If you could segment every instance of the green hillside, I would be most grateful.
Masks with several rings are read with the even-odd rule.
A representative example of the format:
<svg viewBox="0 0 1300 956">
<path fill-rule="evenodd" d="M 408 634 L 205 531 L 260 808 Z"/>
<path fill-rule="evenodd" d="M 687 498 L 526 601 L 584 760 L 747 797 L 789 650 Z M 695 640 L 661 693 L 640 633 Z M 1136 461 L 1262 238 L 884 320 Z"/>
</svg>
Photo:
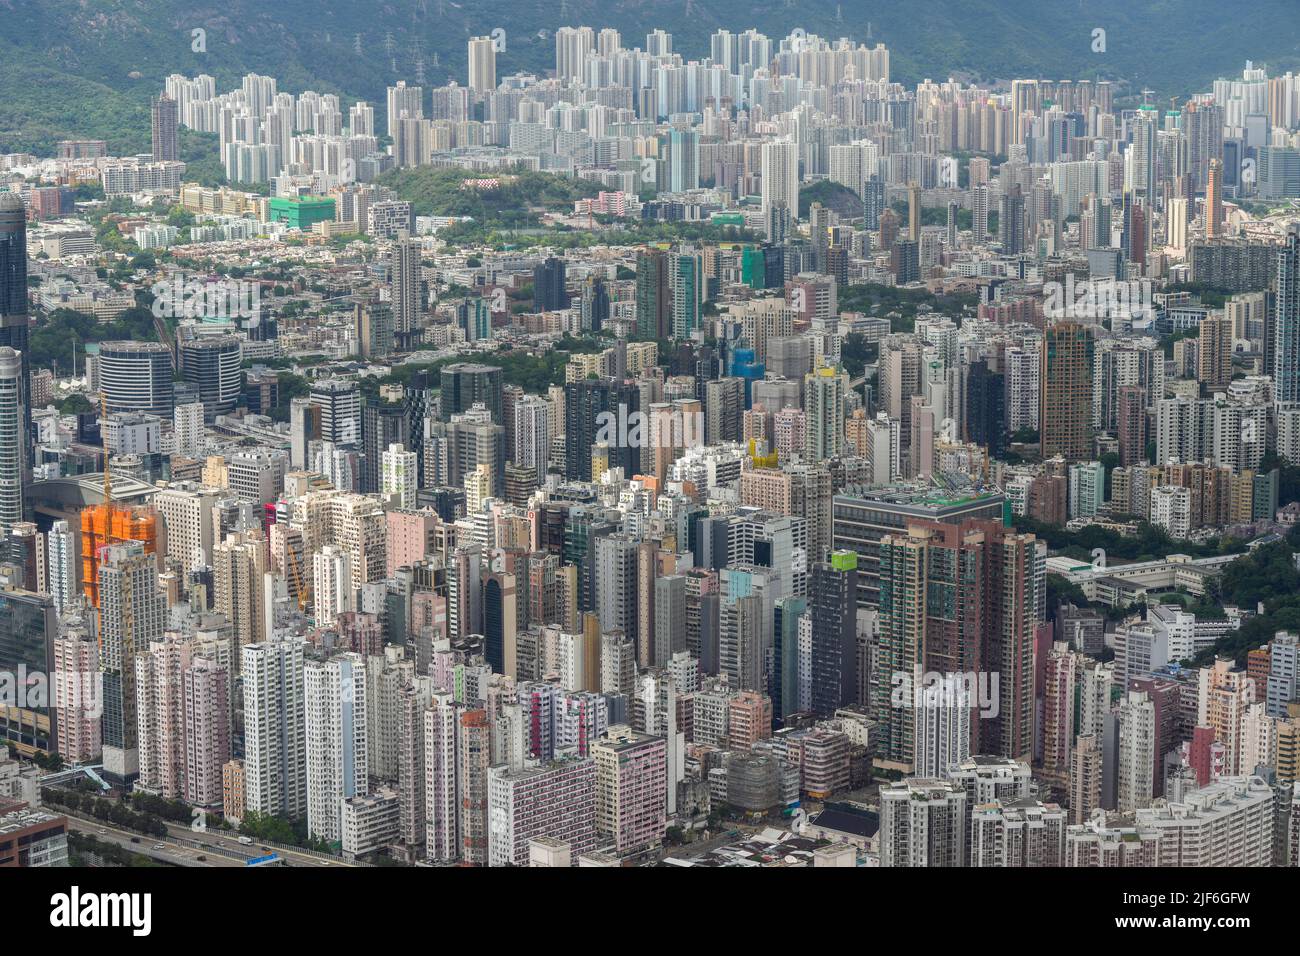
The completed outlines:
<svg viewBox="0 0 1300 956">
<path fill-rule="evenodd" d="M 758 7 L 705 0 L 687 0 L 546 0 L 389 0 L 373 4 L 324 0 L 224 0 L 0 0 L 0 150 L 49 150 L 57 139 L 71 135 L 107 138 L 116 151 L 143 149 L 148 141 L 147 103 L 167 74 L 208 72 L 227 90 L 248 70 L 273 74 L 289 92 L 311 89 L 370 100 L 382 114 L 384 88 L 399 77 L 413 82 L 421 65 L 426 85 L 465 80 L 466 38 L 504 28 L 508 43 L 497 65 L 501 75 L 521 69 L 542 72 L 553 66 L 555 27 L 579 24 L 620 29 L 626 46 L 644 46 L 644 33 L 658 26 L 672 33 L 679 52 L 688 57 L 707 56 L 709 35 L 716 28 L 757 28 L 777 39 L 797 26 L 823 36 L 886 42 L 891 49 L 894 78 L 909 83 L 929 78 L 995 79 L 1031 75 L 1053 78 L 1110 78 L 1135 91 L 1150 87 L 1165 97 L 1202 89 L 1216 76 L 1237 74 L 1248 57 L 1276 69 L 1300 66 L 1300 41 L 1294 0 L 1241 0 L 1233 4 L 1196 0 L 1155 0 L 1141 4 L 1112 0 L 919 0 L 903 4 L 869 0 L 792 0 Z M 1093 28 L 1106 29 L 1106 53 L 1092 52 Z M 194 51 L 194 29 L 204 29 L 204 50 Z"/>
</svg>

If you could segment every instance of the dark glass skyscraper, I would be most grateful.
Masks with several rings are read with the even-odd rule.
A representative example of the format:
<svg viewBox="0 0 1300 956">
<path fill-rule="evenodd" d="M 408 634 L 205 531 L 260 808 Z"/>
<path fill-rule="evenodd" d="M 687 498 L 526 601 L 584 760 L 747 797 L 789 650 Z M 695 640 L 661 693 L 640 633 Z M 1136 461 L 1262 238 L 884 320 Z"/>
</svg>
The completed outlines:
<svg viewBox="0 0 1300 956">
<path fill-rule="evenodd" d="M 180 161 L 178 122 L 178 103 L 163 93 L 152 105 L 152 157 L 154 161 Z"/>
<path fill-rule="evenodd" d="M 608 289 L 604 280 L 596 276 L 590 276 L 583 285 L 581 300 L 581 325 L 584 330 L 600 331 L 609 320 L 610 310 L 610 301 Z"/>
<path fill-rule="evenodd" d="M 864 184 L 864 193 L 863 197 L 865 226 L 870 230 L 878 230 L 880 217 L 886 206 L 885 183 L 876 175 L 872 175 Z"/>
<path fill-rule="evenodd" d="M 1024 224 L 1025 206 L 1024 197 L 1019 186 L 1012 186 L 1012 190 L 999 199 L 999 239 L 1004 255 L 1017 255 L 1025 252 L 1025 239 Z"/>
<path fill-rule="evenodd" d="M 450 422 L 453 415 L 469 410 L 476 403 L 483 403 L 491 413 L 494 423 L 502 424 L 502 368 L 476 363 L 456 363 L 442 368 L 440 378 L 441 387 L 439 399 L 440 419 L 445 422 Z"/>
<path fill-rule="evenodd" d="M 967 377 L 967 436 L 968 440 L 987 447 L 991 458 L 1000 458 L 1005 450 L 1006 425 L 1005 404 L 1005 380 L 1002 374 L 990 370 L 986 359 L 980 359 L 970 364 Z"/>
<path fill-rule="evenodd" d="M 361 476 L 361 489 L 363 493 L 378 493 L 381 489 L 381 457 L 391 444 L 402 444 L 405 448 L 411 432 L 410 409 L 405 401 L 391 402 L 371 400 L 362 407 L 362 437 L 365 454 L 362 461 Z"/>
<path fill-rule="evenodd" d="M 857 684 L 856 607 L 857 575 L 857 553 L 850 551 L 837 551 L 832 554 L 830 562 L 814 564 L 809 580 L 808 612 L 811 616 L 811 676 L 810 683 L 811 711 L 819 716 L 830 718 L 839 707 L 856 702 Z"/>
<path fill-rule="evenodd" d="M 1300 223 L 1292 223 L 1288 233 L 1286 245 L 1277 252 L 1277 292 L 1274 319 L 1275 346 L 1273 352 L 1276 399 L 1279 403 L 1300 402 Z"/>
<path fill-rule="evenodd" d="M 560 310 L 568 307 L 569 303 L 566 288 L 566 275 L 564 261 L 551 256 L 534 268 L 534 310 L 539 312 Z"/>
<path fill-rule="evenodd" d="M 671 319 L 671 297 L 669 287 L 668 256 L 660 250 L 651 249 L 638 252 L 636 268 L 636 336 L 641 339 L 663 339 L 669 336 Z"/>
<path fill-rule="evenodd" d="M 566 384 L 565 394 L 566 479 L 588 481 L 592 479 L 592 447 L 599 438 L 609 438 L 609 468 L 622 467 L 626 478 L 640 471 L 640 447 L 629 439 L 630 415 L 639 410 L 641 389 L 634 384 L 617 382 L 613 379 L 597 379 Z"/>
<path fill-rule="evenodd" d="M 20 353 L 22 370 L 21 401 L 23 409 L 23 435 L 30 436 L 30 371 L 28 343 L 29 320 L 27 292 L 26 211 L 23 200 L 15 192 L 0 193 L 0 346 L 7 346 Z M 30 476 L 31 460 L 31 442 L 23 441 L 23 466 L 24 477 Z"/>
<path fill-rule="evenodd" d="M 52 600 L 49 595 L 18 589 L 6 589 L 0 596 L 0 669 L 19 682 L 14 686 L 25 686 L 25 681 L 54 673 L 53 642 L 58 633 L 58 625 Z M 57 714 L 48 699 L 41 700 L 34 694 L 29 698 L 10 702 L 18 705 L 0 708 L 0 740 L 15 745 L 24 756 L 39 752 L 47 754 L 56 750 Z"/>
</svg>

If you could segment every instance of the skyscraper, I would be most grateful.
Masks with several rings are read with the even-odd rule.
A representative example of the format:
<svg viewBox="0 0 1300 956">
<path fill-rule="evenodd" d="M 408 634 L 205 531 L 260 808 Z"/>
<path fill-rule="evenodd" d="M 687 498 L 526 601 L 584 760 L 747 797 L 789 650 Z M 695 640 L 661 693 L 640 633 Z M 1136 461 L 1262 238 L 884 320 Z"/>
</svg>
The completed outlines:
<svg viewBox="0 0 1300 956">
<path fill-rule="evenodd" d="M 582 284 L 580 306 L 581 326 L 584 331 L 600 331 L 609 320 L 610 312 L 610 301 L 608 287 L 600 276 L 592 275 Z"/>
<path fill-rule="evenodd" d="M 471 710 L 460 713 L 457 729 L 456 760 L 459 808 L 460 858 L 466 865 L 487 866 L 489 829 L 488 806 L 489 767 L 491 760 L 491 729 L 486 710 Z"/>
<path fill-rule="evenodd" d="M 204 337 L 180 343 L 181 371 L 185 381 L 196 387 L 204 407 L 205 418 L 210 421 L 218 415 L 223 415 L 233 411 L 240 398 L 242 379 L 241 365 L 242 357 L 242 340 L 233 334 Z"/>
<path fill-rule="evenodd" d="M 886 535 L 880 543 L 879 585 L 880 627 L 870 688 L 870 712 L 881 724 L 878 752 L 882 758 L 912 767 L 916 758 L 915 728 L 908 709 L 917 701 L 925 674 L 952 675 L 987 674 L 987 683 L 973 689 L 970 707 L 980 709 L 982 719 L 972 721 L 971 751 L 1026 760 L 1032 749 L 1033 709 L 1033 630 L 1037 621 L 1039 552 L 1033 535 L 1015 534 L 996 521 L 972 519 L 958 525 L 918 520 L 908 524 L 906 533 Z"/>
<path fill-rule="evenodd" d="M 947 780 L 913 778 L 894 782 L 881 787 L 879 797 L 880 810 L 879 849 L 881 867 L 962 867 L 966 859 L 965 835 L 967 831 L 968 800 L 966 791 L 959 785 Z"/>
<path fill-rule="evenodd" d="M 413 452 L 408 452 L 401 443 L 393 443 L 381 454 L 381 484 L 380 491 L 385 495 L 395 495 L 397 499 L 397 507 L 404 509 L 413 509 L 416 505 L 416 491 L 418 483 L 417 455 Z"/>
<path fill-rule="evenodd" d="M 694 130 L 673 128 L 669 133 L 668 150 L 668 192 L 681 192 L 697 189 L 699 185 L 699 135 Z"/>
<path fill-rule="evenodd" d="M 220 806 L 223 798 L 223 766 L 231 757 L 230 726 L 230 676 L 225 665 L 207 657 L 196 657 L 181 676 L 181 697 L 185 735 L 185 800 L 195 806 Z"/>
<path fill-rule="evenodd" d="M 599 441 L 607 441 L 609 445 L 609 467 L 623 467 L 625 477 L 629 478 L 640 471 L 641 448 L 631 440 L 631 433 L 624 434 L 631 414 L 640 411 L 641 388 L 631 383 L 619 383 L 612 379 L 596 379 L 565 384 L 565 404 L 566 476 L 569 480 L 592 481 L 592 447 Z"/>
<path fill-rule="evenodd" d="M 908 198 L 908 238 L 919 245 L 921 232 L 921 188 L 919 183 L 913 181 L 908 184 L 907 194 Z"/>
<path fill-rule="evenodd" d="M 178 103 L 164 93 L 152 103 L 152 157 L 155 162 L 166 161 L 180 161 L 178 122 Z"/>
<path fill-rule="evenodd" d="M 867 178 L 863 188 L 864 224 L 868 230 L 878 230 L 881 215 L 887 209 L 885 183 L 874 173 Z M 987 196 L 987 187 L 984 192 Z"/>
<path fill-rule="evenodd" d="M 1228 387 L 1232 378 L 1232 361 L 1233 339 L 1231 322 L 1223 313 L 1211 313 L 1205 316 L 1200 325 L 1197 351 L 1198 377 L 1203 386 L 1211 391 Z"/>
<path fill-rule="evenodd" d="M 817 716 L 830 717 L 840 707 L 857 702 L 858 682 L 856 629 L 857 553 L 850 551 L 835 551 L 828 562 L 813 564 L 808 587 L 808 612 L 811 622 L 811 710 Z"/>
<path fill-rule="evenodd" d="M 610 727 L 608 735 L 592 745 L 591 753 L 596 765 L 596 826 L 598 831 L 613 840 L 617 853 L 624 854 L 656 844 L 662 839 L 666 820 L 668 778 L 667 743 L 664 738 L 647 736 L 620 725 Z"/>
<path fill-rule="evenodd" d="M 399 80 L 396 85 L 387 88 L 387 136 L 396 138 L 399 123 L 402 118 L 417 119 L 423 118 L 422 100 L 423 96 L 423 88 L 418 86 L 408 86 L 404 80 Z"/>
<path fill-rule="evenodd" d="M 991 371 L 987 359 L 980 359 L 971 363 L 967 370 L 966 425 L 968 440 L 987 447 L 991 458 L 1001 458 L 1005 448 L 1007 430 L 1005 400 L 1005 379 L 1003 373 Z"/>
<path fill-rule="evenodd" d="M 54 753 L 60 739 L 59 714 L 47 692 L 55 690 L 54 645 L 59 629 L 53 601 L 49 595 L 6 584 L 0 591 L 0 673 L 5 690 L 4 706 L 0 706 L 0 743 L 12 744 L 25 756 Z M 42 676 L 46 677 L 48 690 L 43 696 L 36 689 Z M 85 691 L 94 685 L 82 682 L 80 700 L 85 703 Z"/>
<path fill-rule="evenodd" d="M 28 305 L 26 228 L 26 210 L 22 199 L 14 192 L 0 192 L 0 346 L 6 346 L 17 352 L 21 361 L 20 398 L 22 412 L 22 466 L 24 478 L 31 473 L 31 443 L 25 439 L 30 433 L 30 357 L 28 353 L 29 310 Z"/>
<path fill-rule="evenodd" d="M 669 283 L 671 299 L 671 333 L 674 338 L 690 338 L 699 326 L 701 305 L 705 297 L 703 268 L 703 256 L 691 248 L 677 252 L 671 253 L 669 257 Z"/>
<path fill-rule="evenodd" d="M 1004 255 L 1018 255 L 1026 251 L 1024 223 L 1025 213 L 1025 201 L 1019 185 L 1015 185 L 999 199 L 999 240 Z"/>
<path fill-rule="evenodd" d="M 23 362 L 23 356 L 8 346 L 0 346 L 0 534 L 8 534 L 18 522 L 23 521 L 25 477 L 24 463 L 29 443 L 25 424 L 27 417 Z"/>
<path fill-rule="evenodd" d="M 496 88 L 496 76 L 495 47 L 493 39 L 489 36 L 479 36 L 468 39 L 468 86 L 472 93 L 479 94 L 488 93 Z"/>
<path fill-rule="evenodd" d="M 326 545 L 313 554 L 313 593 L 315 605 L 315 621 L 319 627 L 333 627 L 340 615 L 355 610 L 355 594 L 352 583 L 351 559 L 347 551 L 335 545 Z"/>
<path fill-rule="evenodd" d="M 339 841 L 342 836 L 342 800 L 368 793 L 367 690 L 364 659 L 357 653 L 342 653 L 324 662 L 311 661 L 304 664 L 303 679 L 308 828 L 311 834 L 328 841 Z"/>
<path fill-rule="evenodd" d="M 1214 157 L 1208 161 L 1208 173 L 1205 185 L 1205 233 L 1207 239 L 1217 239 L 1223 235 L 1223 167 L 1222 160 Z"/>
<path fill-rule="evenodd" d="M 1046 326 L 1041 354 L 1042 369 L 1039 381 L 1041 398 L 1040 429 L 1041 452 L 1044 459 L 1061 454 L 1068 462 L 1092 459 L 1091 416 L 1094 340 L 1090 326 L 1076 321 L 1062 321 Z"/>
<path fill-rule="evenodd" d="M 142 412 L 163 417 L 172 415 L 174 406 L 174 386 L 171 351 L 165 344 L 156 342 L 117 341 L 100 343 L 98 357 L 98 377 L 107 413 Z"/>
<path fill-rule="evenodd" d="M 783 140 L 763 142 L 761 149 L 761 189 L 762 209 L 766 221 L 774 209 L 785 209 L 791 218 L 798 216 L 799 170 L 799 151 L 797 142 Z"/>
<path fill-rule="evenodd" d="M 495 672 L 517 677 L 517 622 L 518 606 L 516 590 L 516 575 L 502 571 L 484 572 L 482 579 L 482 604 L 484 647 L 484 656 Z"/>
<path fill-rule="evenodd" d="M 442 422 L 450 422 L 453 415 L 468 411 L 477 403 L 482 403 L 488 410 L 494 423 L 503 424 L 501 399 L 502 395 L 502 370 L 498 367 L 474 363 L 461 362 L 445 366 L 440 374 L 439 412 Z"/>
<path fill-rule="evenodd" d="M 244 683 L 245 795 L 247 808 L 264 814 L 297 817 L 306 812 L 307 789 L 305 756 L 303 678 L 305 641 L 286 640 L 246 645 L 241 650 L 241 671 Z"/>
<path fill-rule="evenodd" d="M 555 257 L 549 257 L 534 267 L 533 275 L 534 283 L 534 310 L 538 312 L 555 311 L 569 307 L 569 299 L 566 287 L 566 270 L 564 261 Z"/>
<path fill-rule="evenodd" d="M 668 255 L 660 249 L 644 249 L 637 252 L 635 297 L 636 333 L 640 339 L 666 339 L 671 335 L 672 311 L 672 300 L 670 288 Z"/>
<path fill-rule="evenodd" d="M 120 781 L 132 780 L 138 772 L 138 737 L 134 657 L 163 635 L 167 607 L 157 584 L 157 568 L 154 557 L 146 553 L 142 543 L 133 541 L 123 544 L 111 544 L 102 549 L 99 567 L 99 600 L 103 710 L 102 726 L 105 773 Z"/>
<path fill-rule="evenodd" d="M 422 290 L 423 286 L 420 242 L 410 238 L 400 238 L 392 244 L 390 255 L 390 298 L 392 311 L 393 336 L 398 348 L 409 348 L 418 333 L 419 323 L 423 310 Z"/>
<path fill-rule="evenodd" d="M 838 456 L 842 451 L 844 428 L 844 401 L 847 376 L 836 368 L 824 366 L 804 376 L 804 410 L 807 417 L 804 453 L 811 463 Z"/>
<path fill-rule="evenodd" d="M 1281 404 L 1300 402 L 1300 222 L 1292 222 L 1285 243 L 1277 252 L 1277 290 L 1273 329 L 1274 333 L 1273 368 L 1276 401 Z"/>
</svg>

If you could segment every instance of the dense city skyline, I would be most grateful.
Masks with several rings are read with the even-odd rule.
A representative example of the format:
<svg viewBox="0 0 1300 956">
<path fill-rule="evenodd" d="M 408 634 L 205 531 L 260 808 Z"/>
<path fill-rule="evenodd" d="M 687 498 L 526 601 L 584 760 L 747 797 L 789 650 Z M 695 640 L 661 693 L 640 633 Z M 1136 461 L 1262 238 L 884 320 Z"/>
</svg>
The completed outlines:
<svg viewBox="0 0 1300 956">
<path fill-rule="evenodd" d="M 1300 859 L 1300 75 L 1252 59 L 1184 96 L 1116 72 L 916 78 L 925 48 L 900 49 L 851 15 L 844 30 L 645 32 L 555 22 L 544 38 L 552 57 L 520 67 L 506 26 L 468 35 L 453 78 L 421 61 L 370 99 L 311 90 L 287 72 L 156 71 L 140 128 L 105 139 L 87 100 L 83 130 L 0 155 L 0 738 L 0 867 L 318 867 L 1296 867 Z M 1123 35 L 1089 24 L 1077 43 L 1102 58 Z M 226 41 L 215 27 L 194 26 L 192 50 Z"/>
</svg>

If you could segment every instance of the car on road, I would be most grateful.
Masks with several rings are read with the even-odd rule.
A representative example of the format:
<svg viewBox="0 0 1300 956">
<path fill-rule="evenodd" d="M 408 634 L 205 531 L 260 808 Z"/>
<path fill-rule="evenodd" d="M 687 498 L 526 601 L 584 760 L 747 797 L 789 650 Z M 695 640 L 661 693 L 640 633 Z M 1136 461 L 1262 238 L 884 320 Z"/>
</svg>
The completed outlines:
<svg viewBox="0 0 1300 956">
<path fill-rule="evenodd" d="M 141 842 L 140 838 L 135 836 L 131 837 L 131 843 L 137 843 L 137 844 Z"/>
<path fill-rule="evenodd" d="M 249 837 L 245 836 L 240 836 L 237 841 L 242 845 L 252 845 L 253 841 Z"/>
<path fill-rule="evenodd" d="M 105 834 L 107 833 L 107 829 L 105 828 L 98 828 L 97 832 L 100 834 Z"/>
<path fill-rule="evenodd" d="M 166 850 L 166 845 L 162 843 L 158 843 L 153 845 L 152 849 L 156 851 L 161 850 Z"/>
<path fill-rule="evenodd" d="M 196 862 L 206 862 L 207 860 L 206 855 L 200 855 L 196 857 Z"/>
</svg>

